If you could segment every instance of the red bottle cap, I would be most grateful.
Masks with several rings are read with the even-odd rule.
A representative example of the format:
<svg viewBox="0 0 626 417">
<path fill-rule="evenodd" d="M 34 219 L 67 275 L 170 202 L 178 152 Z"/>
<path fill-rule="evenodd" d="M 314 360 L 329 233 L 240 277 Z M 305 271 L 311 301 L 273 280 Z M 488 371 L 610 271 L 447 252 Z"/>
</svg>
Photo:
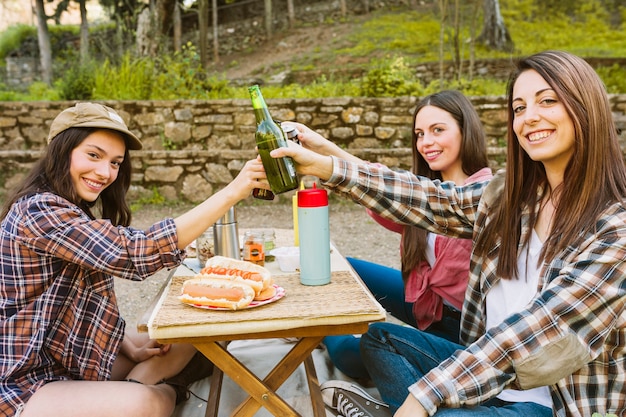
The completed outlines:
<svg viewBox="0 0 626 417">
<path fill-rule="evenodd" d="M 298 207 L 322 207 L 328 205 L 328 192 L 324 189 L 317 189 L 314 182 L 313 188 L 300 190 L 297 193 Z"/>
</svg>

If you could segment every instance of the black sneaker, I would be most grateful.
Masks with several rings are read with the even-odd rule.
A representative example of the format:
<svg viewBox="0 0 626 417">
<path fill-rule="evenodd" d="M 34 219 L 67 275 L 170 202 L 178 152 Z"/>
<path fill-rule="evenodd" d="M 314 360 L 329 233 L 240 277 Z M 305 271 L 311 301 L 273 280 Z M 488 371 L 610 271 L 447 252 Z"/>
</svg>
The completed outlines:
<svg viewBox="0 0 626 417">
<path fill-rule="evenodd" d="M 358 386 L 346 381 L 336 380 L 329 380 L 320 385 L 323 400 L 326 405 L 337 412 L 342 416 L 349 417 L 391 417 L 392 415 L 388 405 L 370 395 Z"/>
<path fill-rule="evenodd" d="M 163 380 L 162 382 L 173 387 L 176 393 L 176 403 L 177 405 L 189 399 L 190 394 L 189 387 L 192 383 L 210 376 L 213 372 L 214 367 L 213 363 L 200 352 L 196 352 L 190 361 L 180 373 L 170 378 Z"/>
</svg>

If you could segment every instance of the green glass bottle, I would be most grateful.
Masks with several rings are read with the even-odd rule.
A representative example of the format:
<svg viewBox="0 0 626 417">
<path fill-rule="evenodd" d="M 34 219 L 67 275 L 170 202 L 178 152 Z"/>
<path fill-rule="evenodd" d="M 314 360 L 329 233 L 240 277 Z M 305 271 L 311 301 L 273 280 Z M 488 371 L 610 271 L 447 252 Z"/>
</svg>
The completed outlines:
<svg viewBox="0 0 626 417">
<path fill-rule="evenodd" d="M 263 163 L 272 192 L 278 194 L 298 188 L 298 181 L 293 160 L 288 157 L 278 158 L 274 158 L 269 155 L 271 151 L 280 147 L 287 147 L 287 139 L 281 127 L 272 119 L 265 101 L 258 85 L 252 85 L 249 89 L 257 124 L 257 129 L 255 135 L 256 144 Z M 268 199 L 273 199 L 272 193 L 267 194 L 267 190 L 255 189 L 252 195 L 257 198 Z"/>
</svg>

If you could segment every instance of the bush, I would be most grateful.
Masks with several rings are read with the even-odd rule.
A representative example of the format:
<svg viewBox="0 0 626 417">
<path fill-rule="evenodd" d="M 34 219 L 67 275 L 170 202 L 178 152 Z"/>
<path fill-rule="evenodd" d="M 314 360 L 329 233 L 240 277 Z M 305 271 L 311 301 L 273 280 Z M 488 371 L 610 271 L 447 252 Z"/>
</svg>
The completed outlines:
<svg viewBox="0 0 626 417">
<path fill-rule="evenodd" d="M 626 69 L 615 63 L 612 67 L 601 67 L 596 69 L 597 73 L 602 79 L 605 85 L 608 92 L 611 93 L 618 94 L 626 92 Z"/>
<path fill-rule="evenodd" d="M 10 53 L 20 48 L 25 40 L 30 37 L 36 39 L 37 34 L 36 27 L 22 24 L 9 26 L 5 31 L 0 33 L 0 60 L 4 60 Z"/>
<path fill-rule="evenodd" d="M 90 100 L 92 97 L 95 84 L 95 73 L 97 66 L 94 62 L 90 62 L 83 64 L 79 62 L 77 64 L 72 66 L 65 72 L 64 77 L 55 83 L 55 87 L 59 90 L 60 97 L 65 100 Z"/>
<path fill-rule="evenodd" d="M 143 58 L 133 59 L 129 53 L 126 53 L 117 67 L 113 65 L 107 59 L 102 66 L 97 69 L 94 78 L 94 82 L 93 99 L 100 100 L 149 100 L 151 97 L 154 69 L 154 65 L 153 61 L 147 58 Z"/>
<path fill-rule="evenodd" d="M 415 76 L 403 57 L 395 57 L 393 58 L 380 60 L 374 63 L 374 68 L 367 73 L 362 82 L 362 95 L 368 97 L 393 97 L 414 95 L 417 96 L 421 95 L 423 89 L 420 83 L 415 80 Z"/>
</svg>

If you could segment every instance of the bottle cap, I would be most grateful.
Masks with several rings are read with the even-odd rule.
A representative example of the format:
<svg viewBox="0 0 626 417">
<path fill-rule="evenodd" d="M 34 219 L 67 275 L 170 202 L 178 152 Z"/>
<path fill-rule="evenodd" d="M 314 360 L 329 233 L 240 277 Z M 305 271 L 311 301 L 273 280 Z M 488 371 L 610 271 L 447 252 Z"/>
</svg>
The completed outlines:
<svg viewBox="0 0 626 417">
<path fill-rule="evenodd" d="M 297 192 L 298 200 L 298 207 L 320 207 L 328 205 L 328 192 L 324 189 L 317 189 L 315 182 L 312 189 L 302 189 Z"/>
</svg>

